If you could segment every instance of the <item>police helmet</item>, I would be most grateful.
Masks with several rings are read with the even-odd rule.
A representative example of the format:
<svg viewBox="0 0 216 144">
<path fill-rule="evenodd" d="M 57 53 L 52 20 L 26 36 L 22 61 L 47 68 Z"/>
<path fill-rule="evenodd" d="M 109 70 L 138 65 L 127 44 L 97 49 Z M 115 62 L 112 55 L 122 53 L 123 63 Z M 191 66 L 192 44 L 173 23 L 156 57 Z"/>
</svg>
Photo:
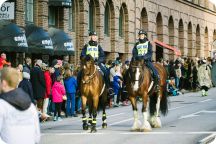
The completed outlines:
<svg viewBox="0 0 216 144">
<path fill-rule="evenodd" d="M 89 34 L 89 36 L 96 35 L 98 34 L 94 31 L 90 31 Z"/>
<path fill-rule="evenodd" d="M 142 29 L 143 30 L 139 30 L 138 34 L 140 35 L 143 34 L 147 36 L 147 32 Z"/>
</svg>

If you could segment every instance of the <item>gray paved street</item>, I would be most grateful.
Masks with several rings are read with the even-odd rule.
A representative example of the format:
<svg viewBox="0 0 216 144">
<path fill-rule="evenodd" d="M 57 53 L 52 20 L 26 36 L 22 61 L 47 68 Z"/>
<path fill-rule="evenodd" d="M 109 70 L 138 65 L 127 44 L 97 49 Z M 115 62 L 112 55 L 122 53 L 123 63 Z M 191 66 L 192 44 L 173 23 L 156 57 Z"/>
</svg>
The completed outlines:
<svg viewBox="0 0 216 144">
<path fill-rule="evenodd" d="M 182 95 L 174 97 L 169 97 L 170 104 L 169 105 L 169 114 L 165 117 L 161 117 L 163 127 L 158 129 L 153 129 L 152 132 L 145 133 L 143 132 L 129 132 L 133 122 L 133 114 L 130 106 L 126 106 L 122 107 L 109 109 L 107 110 L 108 120 L 108 129 L 101 129 L 101 113 L 99 113 L 99 118 L 97 122 L 98 131 L 96 134 L 92 134 L 87 131 L 83 131 L 82 128 L 81 117 L 64 119 L 62 122 L 49 122 L 41 124 L 42 138 L 41 144 L 71 144 L 69 143 L 78 144 L 120 144 L 118 143 L 127 144 L 138 144 L 142 143 L 161 144 L 194 144 L 205 137 L 214 133 L 216 133 L 216 88 L 214 88 L 209 91 L 209 96 L 205 97 L 201 97 L 199 92 L 193 93 L 189 93 Z M 139 105 L 139 109 L 141 109 L 141 105 Z M 141 111 L 139 114 L 141 115 Z"/>
</svg>

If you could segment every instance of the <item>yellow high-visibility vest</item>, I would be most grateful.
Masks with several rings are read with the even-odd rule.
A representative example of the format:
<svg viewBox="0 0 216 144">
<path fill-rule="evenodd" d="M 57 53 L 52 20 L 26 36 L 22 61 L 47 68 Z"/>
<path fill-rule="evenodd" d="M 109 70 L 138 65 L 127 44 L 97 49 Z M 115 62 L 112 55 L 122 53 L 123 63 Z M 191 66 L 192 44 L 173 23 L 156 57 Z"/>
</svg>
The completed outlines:
<svg viewBox="0 0 216 144">
<path fill-rule="evenodd" d="M 95 59 L 99 57 L 99 52 L 98 45 L 96 46 L 92 46 L 88 45 L 86 53 L 88 55 L 89 54 L 90 55 Z"/>
<path fill-rule="evenodd" d="M 148 50 L 148 45 L 149 41 L 144 42 L 146 43 L 139 43 L 136 47 L 138 52 L 138 56 L 145 56 L 143 55 L 147 54 Z"/>
</svg>

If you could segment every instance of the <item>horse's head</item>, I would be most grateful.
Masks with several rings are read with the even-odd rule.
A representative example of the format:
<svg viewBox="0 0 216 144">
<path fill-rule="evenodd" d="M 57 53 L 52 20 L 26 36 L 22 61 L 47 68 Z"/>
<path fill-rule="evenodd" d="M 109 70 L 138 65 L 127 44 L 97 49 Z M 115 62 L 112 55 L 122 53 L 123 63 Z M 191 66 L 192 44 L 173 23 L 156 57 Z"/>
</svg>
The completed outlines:
<svg viewBox="0 0 216 144">
<path fill-rule="evenodd" d="M 95 66 L 94 65 L 94 60 L 92 56 L 91 55 L 87 55 L 81 59 L 81 63 L 83 71 L 84 74 L 87 75 L 91 74 L 91 71 L 94 70 Z"/>
<path fill-rule="evenodd" d="M 144 60 L 139 58 L 140 57 L 135 57 L 137 58 L 132 58 L 129 68 L 130 78 L 132 84 L 134 84 L 133 87 L 134 91 L 138 90 L 139 86 L 139 84 L 140 86 L 143 80 L 144 66 Z"/>
</svg>

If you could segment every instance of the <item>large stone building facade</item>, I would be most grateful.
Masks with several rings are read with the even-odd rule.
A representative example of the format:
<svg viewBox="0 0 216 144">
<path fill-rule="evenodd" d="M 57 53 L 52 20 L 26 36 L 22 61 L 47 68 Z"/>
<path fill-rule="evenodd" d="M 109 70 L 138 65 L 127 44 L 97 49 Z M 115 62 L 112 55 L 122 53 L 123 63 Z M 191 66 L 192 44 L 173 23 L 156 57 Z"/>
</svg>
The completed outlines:
<svg viewBox="0 0 216 144">
<path fill-rule="evenodd" d="M 175 58 L 173 51 L 157 46 L 157 44 L 153 41 L 158 40 L 179 50 L 183 56 L 194 57 L 207 57 L 211 55 L 214 40 L 216 40 L 216 7 L 207 0 L 72 0 L 72 7 L 58 7 L 49 5 L 49 0 L 9 0 L 16 2 L 15 23 L 20 26 L 23 27 L 30 22 L 42 27 L 46 30 L 51 26 L 52 26 L 62 29 L 72 37 L 75 50 L 75 55 L 71 57 L 71 61 L 77 63 L 79 62 L 79 55 L 84 44 L 89 40 L 88 33 L 90 30 L 94 30 L 98 33 L 99 41 L 106 53 L 107 59 L 113 59 L 119 56 L 125 59 L 129 59 L 131 56 L 132 49 L 138 37 L 137 32 L 141 29 L 148 31 L 148 38 L 152 41 L 154 54 L 152 59 L 157 60 L 162 57 L 165 59 L 171 59 Z"/>
</svg>

